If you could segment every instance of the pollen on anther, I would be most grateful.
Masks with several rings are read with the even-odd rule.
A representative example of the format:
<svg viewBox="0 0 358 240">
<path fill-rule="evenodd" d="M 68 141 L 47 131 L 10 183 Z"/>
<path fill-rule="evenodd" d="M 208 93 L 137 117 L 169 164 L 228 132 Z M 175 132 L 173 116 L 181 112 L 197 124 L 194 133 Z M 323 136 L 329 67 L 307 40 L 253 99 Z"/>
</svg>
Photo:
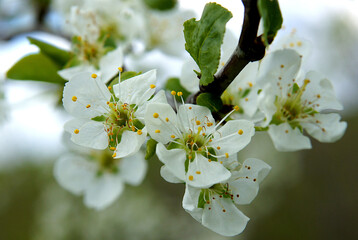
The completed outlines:
<svg viewBox="0 0 358 240">
<path fill-rule="evenodd" d="M 226 210 L 224 209 L 221 211 L 226 212 Z"/>
<path fill-rule="evenodd" d="M 94 73 L 90 76 L 93 78 L 97 78 L 97 74 Z"/>
<path fill-rule="evenodd" d="M 254 178 L 253 181 L 256 182 L 256 178 Z"/>
<path fill-rule="evenodd" d="M 317 94 L 317 98 L 320 98 L 322 96 L 319 94 Z"/>
<path fill-rule="evenodd" d="M 108 86 L 108 90 L 112 90 L 112 87 L 110 86 Z"/>
<path fill-rule="evenodd" d="M 300 46 L 298 47 L 302 46 L 302 42 L 300 41 L 298 41 L 297 44 L 297 46 Z"/>
<path fill-rule="evenodd" d="M 289 45 L 291 46 L 289 47 L 294 47 L 294 43 L 291 42 Z"/>
<path fill-rule="evenodd" d="M 176 94 L 176 92 L 175 91 L 171 91 L 171 95 L 175 96 Z"/>
<path fill-rule="evenodd" d="M 207 124 L 208 128 L 209 127 L 213 125 L 213 123 L 209 122 Z"/>
<path fill-rule="evenodd" d="M 165 121 L 168 122 L 169 122 L 169 118 L 165 118 Z"/>
<path fill-rule="evenodd" d="M 117 149 L 114 147 L 110 147 L 110 151 L 111 150 L 113 151 Z"/>
<path fill-rule="evenodd" d="M 89 103 L 86 107 L 86 108 L 90 108 L 91 106 Z"/>
<path fill-rule="evenodd" d="M 237 111 L 241 110 L 240 109 L 239 106 L 235 105 L 237 106 L 234 106 L 234 110 Z"/>
<path fill-rule="evenodd" d="M 229 158 L 229 154 L 227 153 L 225 153 L 225 157 L 228 158 Z"/>
<path fill-rule="evenodd" d="M 183 93 L 181 92 L 177 92 L 177 96 L 179 96 L 179 97 L 183 95 Z"/>
<path fill-rule="evenodd" d="M 79 129 L 75 129 L 74 132 L 76 134 L 80 133 L 79 132 Z"/>
<path fill-rule="evenodd" d="M 158 129 L 154 131 L 156 132 L 154 133 L 160 133 L 160 130 Z"/>
<path fill-rule="evenodd" d="M 202 173 L 200 171 L 196 171 L 196 175 L 197 173 L 198 175 Z"/>
<path fill-rule="evenodd" d="M 152 89 L 154 89 L 156 86 L 157 85 L 151 84 L 150 87 Z"/>
<path fill-rule="evenodd" d="M 73 102 L 76 102 L 77 101 L 77 97 L 75 96 L 73 96 L 72 99 Z"/>
<path fill-rule="evenodd" d="M 220 161 L 220 164 L 223 164 L 223 161 Z"/>
<path fill-rule="evenodd" d="M 216 148 L 219 150 L 222 148 L 219 146 Z"/>
<path fill-rule="evenodd" d="M 284 67 L 283 63 L 282 65 L 280 65 L 281 68 L 285 68 Z"/>
<path fill-rule="evenodd" d="M 187 178 L 191 181 L 193 181 L 194 177 L 191 175 Z"/>
<path fill-rule="evenodd" d="M 188 159 L 191 160 L 192 158 L 191 154 L 190 156 L 189 154 Z"/>
<path fill-rule="evenodd" d="M 138 130 L 137 133 L 138 135 L 142 135 L 142 130 Z"/>
<path fill-rule="evenodd" d="M 193 107 L 189 107 L 189 110 L 193 109 L 191 108 Z"/>
<path fill-rule="evenodd" d="M 115 152 L 112 156 L 113 158 L 116 157 L 116 153 Z"/>
<path fill-rule="evenodd" d="M 285 129 L 285 133 L 288 133 L 290 131 L 286 130 Z"/>
<path fill-rule="evenodd" d="M 243 134 L 243 130 L 241 128 L 238 132 L 239 135 L 242 135 Z"/>
<path fill-rule="evenodd" d="M 326 129 L 324 128 L 321 129 L 323 130 L 321 131 L 326 132 Z"/>
<path fill-rule="evenodd" d="M 249 99 L 247 98 L 245 98 L 246 103 Z"/>
<path fill-rule="evenodd" d="M 253 86 L 252 82 L 248 82 L 249 87 L 253 87 Z"/>
<path fill-rule="evenodd" d="M 174 140 L 175 136 L 176 135 L 171 135 L 171 139 L 172 137 Z"/>
<path fill-rule="evenodd" d="M 196 122 L 196 125 L 200 125 L 201 123 L 198 119 Z"/>
<path fill-rule="evenodd" d="M 118 70 L 121 72 L 123 72 L 123 68 L 122 67 L 118 67 Z"/>
<path fill-rule="evenodd" d="M 158 118 L 159 116 L 159 114 L 158 113 L 154 113 L 153 116 L 154 118 Z"/>
</svg>

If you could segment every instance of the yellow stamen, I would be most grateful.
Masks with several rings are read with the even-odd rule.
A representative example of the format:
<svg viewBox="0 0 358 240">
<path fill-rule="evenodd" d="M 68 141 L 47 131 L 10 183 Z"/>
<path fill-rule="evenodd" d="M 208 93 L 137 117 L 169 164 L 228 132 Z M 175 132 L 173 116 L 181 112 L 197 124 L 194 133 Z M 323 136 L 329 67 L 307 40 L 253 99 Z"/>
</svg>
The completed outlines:
<svg viewBox="0 0 358 240">
<path fill-rule="evenodd" d="M 220 164 L 223 164 L 223 161 L 220 161 Z"/>
<path fill-rule="evenodd" d="M 77 101 L 77 97 L 75 96 L 73 96 L 72 99 L 73 102 L 76 102 Z"/>
<path fill-rule="evenodd" d="M 166 118 L 165 121 L 168 122 L 169 122 L 169 118 Z"/>
<path fill-rule="evenodd" d="M 201 174 L 201 172 L 200 171 L 196 171 L 196 174 Z"/>
<path fill-rule="evenodd" d="M 115 152 L 112 156 L 113 158 L 116 157 L 116 153 Z"/>
<path fill-rule="evenodd" d="M 174 140 L 175 136 L 176 135 L 171 135 L 171 139 L 172 137 Z"/>
<path fill-rule="evenodd" d="M 86 107 L 86 108 L 90 108 L 91 106 L 89 103 Z"/>
<path fill-rule="evenodd" d="M 158 113 L 154 113 L 153 116 L 154 118 L 158 118 L 159 116 L 159 114 Z"/>
<path fill-rule="evenodd" d="M 229 154 L 227 153 L 225 153 L 225 157 L 228 158 L 229 158 Z"/>
<path fill-rule="evenodd" d="M 79 129 L 75 129 L 74 132 L 76 134 L 80 133 L 79 132 Z"/>
<path fill-rule="evenodd" d="M 239 135 L 242 135 L 243 134 L 243 130 L 241 128 L 238 132 Z"/>
<path fill-rule="evenodd" d="M 300 46 L 298 47 L 302 46 L 302 42 L 300 41 L 298 41 L 297 44 L 297 46 Z"/>
<path fill-rule="evenodd" d="M 193 109 L 191 108 L 193 107 L 189 107 L 189 110 Z"/>
<path fill-rule="evenodd" d="M 291 46 L 289 47 L 294 47 L 294 43 L 291 42 L 289 45 Z"/>
<path fill-rule="evenodd" d="M 157 85 L 151 84 L 150 87 L 152 89 L 154 89 L 156 86 Z"/>
<path fill-rule="evenodd" d="M 193 181 L 194 178 L 191 174 L 188 179 L 191 181 Z"/>
<path fill-rule="evenodd" d="M 171 91 L 171 93 L 174 97 L 176 94 L 176 92 L 175 91 Z"/>
<path fill-rule="evenodd" d="M 123 68 L 122 67 L 118 67 L 118 70 L 121 72 L 123 72 Z"/>
<path fill-rule="evenodd" d="M 94 73 L 90 76 L 93 78 L 97 78 L 97 74 Z"/>
<path fill-rule="evenodd" d="M 113 88 L 110 86 L 108 86 L 108 90 L 111 90 Z"/>
<path fill-rule="evenodd" d="M 234 110 L 237 111 L 241 110 L 240 109 L 239 106 L 235 105 L 237 106 L 234 106 Z"/>
<path fill-rule="evenodd" d="M 154 133 L 160 133 L 160 130 L 158 129 L 154 131 L 156 132 Z"/>
<path fill-rule="evenodd" d="M 208 128 L 209 127 L 213 125 L 213 123 L 209 122 L 207 124 Z"/>
<path fill-rule="evenodd" d="M 200 125 L 201 123 L 201 122 L 197 120 L 196 123 L 196 125 Z"/>
<path fill-rule="evenodd" d="M 142 130 L 138 130 L 137 133 L 138 135 L 142 135 Z"/>
<path fill-rule="evenodd" d="M 182 92 L 178 92 L 177 95 L 178 97 L 179 95 L 179 97 L 183 95 L 183 93 Z"/>
<path fill-rule="evenodd" d="M 113 151 L 117 149 L 114 147 L 110 147 L 110 151 L 111 150 Z"/>
<path fill-rule="evenodd" d="M 222 148 L 219 146 L 216 148 L 219 150 Z"/>
<path fill-rule="evenodd" d="M 253 86 L 252 82 L 248 82 L 249 87 L 253 87 Z"/>
</svg>

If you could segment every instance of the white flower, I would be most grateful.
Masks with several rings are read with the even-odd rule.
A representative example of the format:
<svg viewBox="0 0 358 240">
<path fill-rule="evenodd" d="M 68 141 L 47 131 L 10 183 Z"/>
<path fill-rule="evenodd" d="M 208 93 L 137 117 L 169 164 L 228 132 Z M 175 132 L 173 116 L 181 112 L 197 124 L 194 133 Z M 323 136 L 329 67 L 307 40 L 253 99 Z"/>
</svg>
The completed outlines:
<svg viewBox="0 0 358 240">
<path fill-rule="evenodd" d="M 298 53 L 293 50 L 285 49 L 274 52 L 265 57 L 260 66 L 259 77 L 259 81 L 267 84 L 263 89 L 259 96 L 259 105 L 260 109 L 265 115 L 265 121 L 263 125 L 269 127 L 268 132 L 273 141 L 276 148 L 281 151 L 292 151 L 311 148 L 311 144 L 309 138 L 303 135 L 303 129 L 313 137 L 322 142 L 333 142 L 339 139 L 344 133 L 347 125 L 346 122 L 340 122 L 340 116 L 335 113 L 320 113 L 325 110 L 343 110 L 342 106 L 336 99 L 333 88 L 329 80 L 324 78 L 315 72 L 308 72 L 304 78 L 297 77 L 300 67 L 301 59 Z"/>
<path fill-rule="evenodd" d="M 98 210 L 106 208 L 118 198 L 124 189 L 124 184 L 127 183 L 131 185 L 139 185 L 144 179 L 147 168 L 147 164 L 142 153 L 138 152 L 132 156 L 119 159 L 113 159 L 109 153 L 101 151 L 102 152 L 90 155 L 82 156 L 78 154 L 68 154 L 59 159 L 55 164 L 54 171 L 54 175 L 56 179 L 62 187 L 76 195 L 84 195 L 84 202 L 86 206 Z"/>
<path fill-rule="evenodd" d="M 254 134 L 254 124 L 245 120 L 235 120 L 227 122 L 224 126 L 218 129 L 219 125 L 215 126 L 215 122 L 208 108 L 201 106 L 188 104 L 184 104 L 179 107 L 177 116 L 170 105 L 159 103 L 152 103 L 148 105 L 145 115 L 145 120 L 148 132 L 153 139 L 159 142 L 156 151 L 158 158 L 165 164 L 162 168 L 161 175 L 170 182 L 185 182 L 190 186 L 203 188 L 212 186 L 214 184 L 227 180 L 231 175 L 224 162 L 232 155 L 234 155 L 248 144 Z M 170 143 L 167 148 L 163 145 Z"/>
<path fill-rule="evenodd" d="M 271 168 L 271 167 L 262 161 L 257 159 L 250 158 L 244 161 L 240 170 L 238 171 L 233 171 L 231 178 L 225 182 L 216 184 L 209 188 L 204 189 L 196 188 L 186 185 L 186 189 L 183 201 L 183 208 L 189 213 L 198 221 L 208 228 L 219 234 L 226 236 L 233 236 L 241 233 L 249 220 L 241 211 L 237 209 L 236 205 L 242 205 L 251 203 L 258 193 L 259 188 L 259 184 L 267 175 Z"/>
<path fill-rule="evenodd" d="M 126 80 L 118 84 L 113 86 L 114 95 L 95 74 L 83 73 L 76 75 L 65 85 L 63 101 L 66 111 L 77 118 L 70 121 L 65 124 L 65 130 L 72 134 L 71 140 L 77 144 L 95 149 L 103 149 L 108 148 L 114 151 L 113 158 L 119 158 L 132 155 L 137 152 L 145 140 L 147 133 L 143 123 L 143 116 L 147 101 L 151 98 L 155 91 L 156 71 L 153 70 Z M 159 101 L 164 102 L 166 101 L 163 91 L 154 97 L 151 101 Z"/>
</svg>

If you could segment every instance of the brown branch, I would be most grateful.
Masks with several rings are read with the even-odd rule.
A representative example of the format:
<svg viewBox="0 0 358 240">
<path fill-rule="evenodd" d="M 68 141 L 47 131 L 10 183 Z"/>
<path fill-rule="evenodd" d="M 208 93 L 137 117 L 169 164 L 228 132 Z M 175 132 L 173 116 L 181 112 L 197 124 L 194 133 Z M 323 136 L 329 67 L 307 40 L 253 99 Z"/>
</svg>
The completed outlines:
<svg viewBox="0 0 358 240">
<path fill-rule="evenodd" d="M 224 91 L 249 62 L 257 61 L 263 58 L 265 54 L 265 46 L 261 40 L 261 36 L 257 36 L 258 29 L 260 20 L 260 16 L 257 5 L 257 0 L 242 0 L 245 9 L 244 13 L 244 17 L 242 29 L 240 37 L 237 48 L 235 49 L 230 58 L 219 72 L 214 75 L 214 81 L 206 86 L 200 86 L 200 91 L 190 96 L 187 101 L 189 102 L 196 103 L 196 97 L 203 93 L 211 93 L 217 96 L 221 96 Z"/>
</svg>

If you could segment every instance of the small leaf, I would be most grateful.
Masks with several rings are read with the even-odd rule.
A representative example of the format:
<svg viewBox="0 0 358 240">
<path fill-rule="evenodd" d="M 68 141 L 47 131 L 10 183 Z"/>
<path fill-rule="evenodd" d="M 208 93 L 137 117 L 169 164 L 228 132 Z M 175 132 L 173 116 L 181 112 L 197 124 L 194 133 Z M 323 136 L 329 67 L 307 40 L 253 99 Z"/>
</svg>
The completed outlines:
<svg viewBox="0 0 358 240">
<path fill-rule="evenodd" d="M 167 10 L 169 10 L 175 7 L 177 3 L 177 0 L 143 0 L 146 5 L 152 9 L 164 11 Z"/>
<path fill-rule="evenodd" d="M 50 44 L 46 43 L 42 41 L 31 37 L 27 37 L 30 42 L 30 43 L 35 45 L 39 48 L 41 53 L 45 55 L 51 59 L 61 67 L 62 67 L 69 61 L 71 57 L 71 53 L 65 50 L 59 48 Z"/>
<path fill-rule="evenodd" d="M 278 0 L 258 0 L 258 9 L 263 22 L 264 31 L 263 36 L 263 41 L 266 46 L 268 46 L 273 40 L 276 35 L 277 31 L 282 27 L 282 23 L 283 21 L 279 5 Z"/>
<path fill-rule="evenodd" d="M 186 43 L 185 47 L 200 68 L 201 72 L 200 84 L 207 85 L 214 80 L 214 75 L 217 71 L 220 59 L 220 48 L 223 41 L 225 30 L 225 26 L 226 24 L 232 16 L 231 12 L 216 3 L 207 3 L 202 14 L 201 19 L 197 22 L 194 18 L 187 20 L 184 24 L 184 35 Z"/>
<path fill-rule="evenodd" d="M 11 79 L 22 80 L 31 80 L 47 82 L 51 83 L 55 83 L 63 85 L 66 81 L 59 76 L 56 72 L 61 68 L 50 59 L 50 58 L 45 55 L 41 53 L 36 53 L 38 54 L 33 54 L 25 56 L 16 63 L 9 69 L 7 73 L 7 77 Z"/>
<path fill-rule="evenodd" d="M 91 120 L 100 122 L 104 122 L 106 119 L 107 118 L 103 115 L 99 116 L 97 116 L 93 118 L 91 118 Z"/>
<path fill-rule="evenodd" d="M 146 148 L 146 152 L 145 159 L 147 160 L 154 156 L 156 151 L 156 146 L 158 142 L 153 139 L 149 139 L 147 142 Z"/>
<path fill-rule="evenodd" d="M 292 94 L 298 93 L 296 92 L 300 89 L 297 83 L 294 83 L 293 87 L 292 88 Z"/>
<path fill-rule="evenodd" d="M 197 104 L 203 106 L 208 107 L 211 111 L 216 112 L 217 112 L 222 108 L 223 104 L 221 98 L 210 93 L 203 93 L 199 95 L 196 100 Z"/>
<path fill-rule="evenodd" d="M 189 93 L 180 83 L 180 80 L 177 78 L 169 78 L 166 83 L 165 88 L 166 90 L 171 91 L 173 90 L 177 92 L 182 92 L 184 100 L 190 95 L 190 91 Z"/>
</svg>

